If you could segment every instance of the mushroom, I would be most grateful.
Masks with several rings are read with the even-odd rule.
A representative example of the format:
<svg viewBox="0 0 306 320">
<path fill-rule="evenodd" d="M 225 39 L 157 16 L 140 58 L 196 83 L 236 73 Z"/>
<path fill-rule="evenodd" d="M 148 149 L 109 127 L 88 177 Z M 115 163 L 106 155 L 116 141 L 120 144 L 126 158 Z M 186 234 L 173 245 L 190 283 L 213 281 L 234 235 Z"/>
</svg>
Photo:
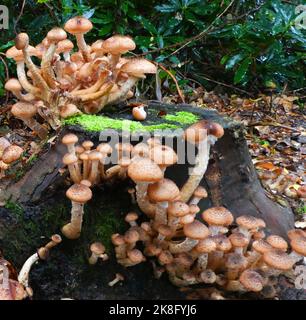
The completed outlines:
<svg viewBox="0 0 306 320">
<path fill-rule="evenodd" d="M 88 155 L 88 160 L 89 160 L 91 164 L 91 168 L 88 179 L 92 184 L 94 184 L 98 183 L 100 178 L 99 169 L 99 164 L 100 162 L 103 158 L 103 154 L 98 151 L 91 151 Z"/>
<path fill-rule="evenodd" d="M 208 195 L 206 189 L 204 187 L 200 186 L 198 186 L 194 192 L 193 195 L 193 197 L 189 203 L 189 205 L 198 205 L 198 204 L 202 198 L 207 198 Z"/>
<path fill-rule="evenodd" d="M 234 248 L 235 253 L 242 255 L 244 254 L 244 249 L 248 246 L 249 242 L 249 239 L 243 234 L 239 232 L 234 232 L 236 233 L 232 233 L 229 237 L 229 241 L 230 240 L 232 245 Z"/>
<path fill-rule="evenodd" d="M 204 270 L 199 274 L 198 281 L 207 284 L 212 284 L 216 282 L 217 278 L 217 276 L 213 270 L 207 269 L 205 270 Z"/>
<path fill-rule="evenodd" d="M 82 178 L 80 170 L 78 163 L 78 157 L 74 154 L 70 153 L 66 153 L 68 154 L 65 154 L 62 161 L 63 161 L 64 165 L 67 165 L 70 175 L 71 178 L 74 183 L 79 183 L 82 179 Z"/>
<path fill-rule="evenodd" d="M 243 271 L 239 278 L 239 280 L 242 285 L 245 289 L 245 290 L 255 292 L 259 292 L 263 289 L 263 285 L 264 281 L 260 274 L 257 272 L 253 270 L 246 270 L 244 271 Z"/>
<path fill-rule="evenodd" d="M 61 106 L 60 113 L 60 117 L 65 119 L 82 113 L 77 107 L 75 104 L 69 103 L 71 104 L 67 104 L 62 107 Z"/>
<path fill-rule="evenodd" d="M 175 202 L 170 202 L 167 209 L 168 217 L 168 225 L 173 228 L 176 229 L 179 225 L 180 221 L 180 217 L 181 218 L 189 214 L 190 211 L 189 206 L 185 203 L 181 201 L 173 201 Z"/>
<path fill-rule="evenodd" d="M 248 262 L 246 258 L 240 253 L 234 252 L 235 253 L 230 253 L 226 256 L 226 260 L 225 265 L 227 269 L 227 276 L 228 280 L 236 280 L 238 277 L 240 272 L 246 269 Z"/>
<path fill-rule="evenodd" d="M 11 143 L 4 137 L 0 137 L 0 161 L 2 158 L 2 156 L 5 149 L 11 145 Z"/>
<path fill-rule="evenodd" d="M 297 262 L 304 258 L 304 264 L 306 264 L 306 237 L 297 237 L 293 239 L 292 239 L 290 243 L 291 246 L 293 251 L 290 253 L 290 257 L 292 257 L 293 258 L 295 262 Z"/>
<path fill-rule="evenodd" d="M 111 287 L 112 287 L 116 284 L 121 281 L 124 281 L 124 276 L 122 274 L 118 273 L 116 273 L 116 275 L 114 279 L 107 284 Z"/>
<path fill-rule="evenodd" d="M 138 217 L 137 213 L 133 212 L 129 212 L 125 217 L 125 221 L 132 227 L 136 227 L 138 226 L 136 220 L 137 222 Z"/>
<path fill-rule="evenodd" d="M 253 216 L 245 215 L 241 215 L 243 216 L 239 216 L 236 220 L 236 224 L 237 223 L 239 227 L 239 231 L 249 238 L 251 238 L 251 230 L 255 230 L 256 231 L 261 227 L 265 227 L 265 225 L 264 221 Z"/>
<path fill-rule="evenodd" d="M 286 252 L 288 248 L 288 245 L 285 239 L 284 240 L 281 236 L 275 235 L 271 235 L 266 238 L 266 242 L 270 244 L 273 248 L 282 250 Z"/>
<path fill-rule="evenodd" d="M 91 255 L 88 260 L 89 264 L 93 265 L 97 263 L 98 259 L 100 258 L 104 261 L 108 260 L 108 256 L 105 252 L 105 247 L 102 243 L 98 242 L 93 242 L 90 247 Z"/>
<path fill-rule="evenodd" d="M 141 107 L 133 107 L 132 112 L 133 118 L 138 121 L 143 121 L 147 118 L 147 114 L 146 111 L 145 111 L 143 106 L 139 106 Z"/>
<path fill-rule="evenodd" d="M 66 195 L 72 202 L 71 218 L 71 222 L 65 225 L 62 229 L 62 233 L 69 239 L 76 239 L 80 237 L 82 225 L 84 210 L 84 204 L 88 202 L 92 197 L 92 192 L 89 187 L 88 187 L 83 184 L 74 184 L 67 190 Z"/>
<path fill-rule="evenodd" d="M 133 250 L 127 252 L 127 258 L 117 260 L 119 261 L 117 262 L 125 267 L 130 267 L 138 264 L 146 260 L 141 251 L 137 249 L 133 249 Z"/>
<path fill-rule="evenodd" d="M 166 168 L 173 165 L 177 162 L 178 158 L 176 153 L 175 153 L 173 149 L 165 145 L 156 145 L 152 147 L 151 147 L 149 152 L 149 156 L 151 160 L 158 164 L 162 171 L 165 172 Z"/>
<path fill-rule="evenodd" d="M 208 254 L 216 250 L 216 244 L 212 237 L 208 237 L 204 239 L 199 241 L 196 246 L 192 249 L 191 254 L 196 256 L 197 258 L 196 264 L 195 267 L 195 272 L 200 272 L 206 269 L 207 268 L 208 258 Z"/>
<path fill-rule="evenodd" d="M 18 80 L 14 78 L 10 78 L 5 84 L 5 89 L 8 91 L 12 92 L 19 100 L 24 101 L 32 101 L 36 98 L 30 93 L 26 94 L 22 94 L 21 92 L 23 88 Z"/>
<path fill-rule="evenodd" d="M 70 52 L 73 48 L 74 47 L 73 43 L 69 40 L 67 39 L 63 39 L 57 43 L 57 46 L 56 53 L 63 53 L 64 59 L 66 62 L 70 62 Z"/>
<path fill-rule="evenodd" d="M 172 180 L 164 178 L 155 183 L 148 186 L 147 192 L 149 200 L 156 203 L 156 207 L 155 212 L 154 221 L 156 225 L 163 224 L 167 225 L 168 221 L 167 216 L 167 210 L 169 202 L 174 201 L 180 194 L 179 190 L 175 183 Z"/>
<path fill-rule="evenodd" d="M 279 275 L 281 272 L 291 270 L 293 266 L 295 263 L 295 259 L 291 256 L 290 256 L 282 250 L 278 249 L 273 249 L 269 251 L 268 251 L 263 254 L 263 261 L 269 268 L 270 269 L 265 268 L 267 275 Z"/>
<path fill-rule="evenodd" d="M 48 135 L 48 131 L 33 118 L 34 116 L 37 112 L 37 107 L 34 105 L 30 103 L 26 102 L 17 102 L 17 103 L 13 105 L 11 111 L 14 116 L 20 119 L 32 130 L 37 133 L 37 134 L 41 139 L 45 139 Z"/>
<path fill-rule="evenodd" d="M 123 236 L 117 233 L 111 236 L 111 240 L 112 242 L 115 246 L 116 257 L 117 259 L 121 259 L 126 258 L 126 246 L 127 246 Z"/>
<path fill-rule="evenodd" d="M 134 229 L 129 229 L 124 235 L 124 237 L 123 237 L 126 244 L 126 250 L 131 250 L 135 248 L 137 241 L 141 240 L 140 239 L 140 237 L 138 231 Z"/>
<path fill-rule="evenodd" d="M 86 43 L 83 35 L 90 31 L 93 27 L 92 23 L 87 19 L 84 17 L 78 16 L 68 20 L 65 24 L 64 28 L 68 33 L 72 34 L 76 37 L 77 43 L 77 45 L 85 61 L 88 62 L 92 60 L 90 55 L 90 51 Z"/>
<path fill-rule="evenodd" d="M 75 146 L 78 141 L 78 137 L 74 134 L 72 133 L 68 133 L 70 134 L 66 134 L 62 139 L 62 143 L 65 144 L 68 150 L 69 154 L 76 156 L 76 153 Z"/>
<path fill-rule="evenodd" d="M 181 200 L 186 203 L 191 197 L 194 192 L 199 185 L 206 171 L 208 165 L 209 157 L 210 146 L 214 144 L 216 140 L 222 137 L 224 133 L 222 126 L 216 123 L 205 120 L 201 120 L 186 129 L 184 133 L 184 139 L 188 142 L 198 147 L 198 153 L 195 160 L 195 165 L 190 176 L 187 181 L 183 186 L 181 190 Z"/>
<path fill-rule="evenodd" d="M 20 147 L 16 145 L 9 145 L 3 152 L 2 156 L 2 160 L 5 164 L 9 164 L 8 165 L 16 161 L 21 157 L 23 153 L 23 149 Z"/>
</svg>

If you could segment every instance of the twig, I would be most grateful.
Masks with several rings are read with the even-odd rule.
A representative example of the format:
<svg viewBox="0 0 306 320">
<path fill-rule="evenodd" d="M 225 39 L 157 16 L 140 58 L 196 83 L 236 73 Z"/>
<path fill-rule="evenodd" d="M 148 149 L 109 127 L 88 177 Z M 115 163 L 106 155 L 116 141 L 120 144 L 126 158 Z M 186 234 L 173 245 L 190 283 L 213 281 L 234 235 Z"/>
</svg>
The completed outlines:
<svg viewBox="0 0 306 320">
<path fill-rule="evenodd" d="M 9 70 L 6 62 L 1 55 L 5 55 L 2 53 L 0 53 L 0 58 L 4 66 L 5 70 L 6 77 L 6 81 L 8 81 L 9 77 Z M 9 96 L 9 92 L 7 90 L 6 94 L 5 105 L 8 103 Z"/>
<path fill-rule="evenodd" d="M 289 126 L 283 125 L 279 123 L 273 122 L 268 123 L 270 122 L 258 122 L 256 123 L 249 124 L 246 126 L 250 127 L 259 126 L 270 126 L 279 127 L 293 131 L 300 133 L 301 133 L 301 131 L 295 128 L 293 128 Z"/>
<path fill-rule="evenodd" d="M 23 14 L 24 9 L 25 5 L 25 2 L 27 1 L 23 0 L 20 12 L 14 24 L 14 31 L 16 35 L 17 33 L 17 32 L 16 28 L 18 23 L 20 19 Z"/>
<path fill-rule="evenodd" d="M 168 70 L 163 66 L 161 64 L 157 63 L 158 66 L 163 70 L 171 77 L 175 84 L 177 89 L 178 94 L 182 102 L 185 103 L 185 100 L 184 95 L 180 89 L 180 88 L 176 79 L 174 75 Z"/>
</svg>

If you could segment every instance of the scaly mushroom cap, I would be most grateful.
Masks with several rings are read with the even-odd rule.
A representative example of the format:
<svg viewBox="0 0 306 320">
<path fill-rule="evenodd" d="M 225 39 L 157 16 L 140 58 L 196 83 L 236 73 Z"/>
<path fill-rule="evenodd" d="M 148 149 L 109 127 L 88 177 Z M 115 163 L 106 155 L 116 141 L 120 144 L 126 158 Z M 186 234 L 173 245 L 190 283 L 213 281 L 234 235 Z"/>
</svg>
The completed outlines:
<svg viewBox="0 0 306 320">
<path fill-rule="evenodd" d="M 197 220 L 194 220 L 193 222 L 189 224 L 185 224 L 183 228 L 184 233 L 186 237 L 191 238 L 196 240 L 200 240 L 204 239 L 208 237 L 210 233 L 209 230 L 204 224 Z"/>
<path fill-rule="evenodd" d="M 21 91 L 22 89 L 22 87 L 20 83 L 17 79 L 13 78 L 9 79 L 5 84 L 5 89 L 8 91 L 14 92 L 15 91 Z"/>
<path fill-rule="evenodd" d="M 206 210 L 202 213 L 202 218 L 210 225 L 222 226 L 226 226 L 231 225 L 234 219 L 233 216 L 230 211 L 223 207 L 213 207 Z"/>
<path fill-rule="evenodd" d="M 47 33 L 47 38 L 49 42 L 56 42 L 56 43 L 60 41 L 65 40 L 67 38 L 67 34 L 66 33 L 62 28 L 56 27 L 52 29 Z"/>
<path fill-rule="evenodd" d="M 299 237 L 292 239 L 292 240 L 290 244 L 293 250 L 297 253 L 305 257 L 306 255 L 306 237 Z"/>
<path fill-rule="evenodd" d="M 259 292 L 263 289 L 264 280 L 258 272 L 251 270 L 244 270 L 240 276 L 239 280 L 241 283 L 248 291 Z"/>
<path fill-rule="evenodd" d="M 6 51 L 6 57 L 9 58 L 13 59 L 17 62 L 25 61 L 24 60 L 23 51 L 21 50 L 19 50 L 14 46 L 12 47 Z M 28 50 L 30 55 L 37 55 L 37 51 L 34 47 L 30 46 L 29 45 Z"/>
<path fill-rule="evenodd" d="M 242 269 L 247 267 L 248 261 L 242 254 L 236 253 L 229 253 L 226 258 L 225 266 L 230 269 Z"/>
<path fill-rule="evenodd" d="M 170 166 L 176 163 L 178 159 L 177 155 L 172 148 L 169 147 L 165 145 L 155 145 L 157 146 L 153 146 L 150 150 L 149 156 L 152 161 L 161 166 L 166 166 L 164 167 Z"/>
<path fill-rule="evenodd" d="M 4 163 L 9 164 L 17 160 L 22 156 L 23 150 L 22 148 L 16 145 L 11 145 L 8 147 L 3 151 L 2 160 Z"/>
<path fill-rule="evenodd" d="M 261 221 L 259 221 L 259 219 L 253 216 L 247 215 L 241 215 L 243 216 L 239 216 L 236 220 L 236 222 L 239 226 L 250 230 L 251 229 L 255 229 L 261 226 Z"/>
<path fill-rule="evenodd" d="M 74 184 L 67 190 L 66 195 L 70 200 L 78 203 L 83 204 L 89 201 L 92 197 L 92 192 L 90 188 L 82 184 Z"/>
<path fill-rule="evenodd" d="M 180 192 L 178 188 L 174 182 L 171 180 L 165 178 L 153 184 L 150 184 L 147 191 L 148 196 L 151 201 L 156 202 L 174 201 L 180 194 Z"/>
<path fill-rule="evenodd" d="M 29 45 L 29 36 L 25 33 L 20 33 L 16 36 L 15 41 L 15 45 L 18 50 L 22 50 Z"/>
<path fill-rule="evenodd" d="M 189 206 L 185 203 L 181 201 L 174 201 L 176 202 L 171 202 L 168 207 L 167 211 L 169 215 L 177 217 L 181 217 L 184 216 L 189 213 Z"/>
<path fill-rule="evenodd" d="M 71 134 L 66 134 L 62 139 L 62 143 L 66 145 L 73 144 L 77 143 L 78 142 L 78 138 L 75 134 L 69 133 Z"/>
<path fill-rule="evenodd" d="M 17 103 L 13 105 L 11 109 L 11 113 L 16 117 L 20 119 L 29 119 L 33 117 L 37 112 L 37 107 L 34 105 L 30 103 L 26 102 L 17 102 Z"/>
<path fill-rule="evenodd" d="M 93 27 L 92 23 L 88 19 L 81 16 L 77 16 L 68 20 L 65 24 L 64 28 L 68 33 L 73 34 L 84 34 L 90 31 Z"/>
<path fill-rule="evenodd" d="M 215 251 L 217 247 L 216 244 L 216 242 L 210 237 L 208 237 L 204 239 L 199 241 L 199 243 L 195 246 L 195 250 L 200 253 L 209 253 Z"/>
<path fill-rule="evenodd" d="M 163 178 L 163 174 L 161 170 L 157 164 L 156 164 L 151 160 L 147 158 L 134 158 L 128 168 L 128 176 L 135 182 L 155 182 L 160 180 Z"/>
<path fill-rule="evenodd" d="M 127 255 L 130 260 L 134 263 L 139 263 L 143 261 L 144 261 L 144 257 L 141 251 L 137 249 L 133 249 L 133 250 L 127 252 Z"/>
<path fill-rule="evenodd" d="M 193 196 L 200 198 L 207 198 L 208 195 L 206 189 L 204 187 L 200 186 L 198 186 L 194 192 Z"/>
<path fill-rule="evenodd" d="M 121 35 L 115 35 L 111 37 L 102 42 L 102 49 L 106 52 L 117 55 L 126 53 L 126 52 L 134 50 L 136 48 L 136 44 L 135 43 L 130 37 Z"/>
<path fill-rule="evenodd" d="M 301 229 L 291 229 L 293 230 L 289 230 L 287 234 L 289 239 L 292 240 L 296 238 L 301 238 L 299 237 L 306 238 L 306 232 Z"/>
<path fill-rule="evenodd" d="M 124 72 L 132 76 L 139 78 L 143 78 L 146 73 L 150 74 L 154 74 L 158 71 L 157 70 L 156 66 L 152 63 L 145 59 L 133 59 L 123 65 L 119 71 Z"/>
<path fill-rule="evenodd" d="M 92 243 L 90 247 L 90 251 L 97 255 L 100 255 L 104 253 L 105 251 L 105 247 L 102 243 L 98 242 L 93 242 L 95 243 Z"/>
<path fill-rule="evenodd" d="M 268 251 L 263 254 L 263 261 L 269 266 L 276 269 L 285 271 L 290 270 L 293 266 L 295 262 L 289 255 L 282 250 L 278 249 L 273 249 L 269 251 Z"/>
<path fill-rule="evenodd" d="M 74 46 L 72 42 L 68 39 L 64 39 L 64 40 L 59 41 L 57 46 L 56 53 L 69 52 L 74 48 Z"/>
<path fill-rule="evenodd" d="M 252 248 L 256 251 L 261 254 L 265 254 L 264 253 L 269 251 L 273 249 L 273 247 L 263 239 L 259 240 L 257 240 L 252 243 Z"/>
<path fill-rule="evenodd" d="M 266 238 L 267 243 L 269 243 L 273 248 L 280 249 L 284 251 L 286 251 L 288 247 L 286 240 L 281 237 L 277 235 L 271 235 Z"/>
<path fill-rule="evenodd" d="M 215 242 L 218 250 L 226 252 L 230 250 L 231 250 L 232 246 L 231 242 L 226 236 L 222 234 L 220 234 L 212 236 L 212 238 Z"/>
<path fill-rule="evenodd" d="M 244 234 L 237 232 L 236 233 L 232 233 L 229 237 L 229 239 L 234 247 L 244 247 L 248 245 L 249 241 L 249 240 Z"/>
</svg>

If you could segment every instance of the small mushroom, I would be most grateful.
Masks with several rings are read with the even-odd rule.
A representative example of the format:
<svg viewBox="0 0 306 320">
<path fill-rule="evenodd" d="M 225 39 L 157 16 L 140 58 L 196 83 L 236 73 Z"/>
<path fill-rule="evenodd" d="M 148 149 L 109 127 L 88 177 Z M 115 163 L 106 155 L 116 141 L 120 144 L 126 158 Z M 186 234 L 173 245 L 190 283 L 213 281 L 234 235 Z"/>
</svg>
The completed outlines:
<svg viewBox="0 0 306 320">
<path fill-rule="evenodd" d="M 88 260 L 89 264 L 93 265 L 97 263 L 98 259 L 100 258 L 104 261 L 108 260 L 108 256 L 105 252 L 105 247 L 102 243 L 98 242 L 93 242 L 90 247 L 91 255 Z"/>
<path fill-rule="evenodd" d="M 116 273 L 116 277 L 111 281 L 107 284 L 111 287 L 112 287 L 116 284 L 122 281 L 124 281 L 124 276 L 122 274 L 118 273 Z"/>
</svg>

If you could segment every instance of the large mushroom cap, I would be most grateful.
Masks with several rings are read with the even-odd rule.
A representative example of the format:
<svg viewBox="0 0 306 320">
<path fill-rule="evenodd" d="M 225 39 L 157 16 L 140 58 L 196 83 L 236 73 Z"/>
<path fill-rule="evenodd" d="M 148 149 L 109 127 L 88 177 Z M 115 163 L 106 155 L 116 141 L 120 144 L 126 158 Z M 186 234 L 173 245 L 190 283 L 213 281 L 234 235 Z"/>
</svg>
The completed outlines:
<svg viewBox="0 0 306 320">
<path fill-rule="evenodd" d="M 305 237 L 306 239 L 306 232 L 301 229 L 291 229 L 293 230 L 289 230 L 287 234 L 289 239 L 292 240 L 296 238 Z"/>
<path fill-rule="evenodd" d="M 181 217 L 186 215 L 189 214 L 189 206 L 185 203 L 181 201 L 176 201 L 170 203 L 167 210 L 168 214 L 177 217 Z"/>
<path fill-rule="evenodd" d="M 25 33 L 20 33 L 16 36 L 15 41 L 15 45 L 18 50 L 22 50 L 29 45 L 29 36 Z"/>
<path fill-rule="evenodd" d="M 306 237 L 298 237 L 293 239 L 292 239 L 291 243 L 290 243 L 293 250 L 297 253 L 303 256 L 306 256 Z"/>
<path fill-rule="evenodd" d="M 56 27 L 52 29 L 47 33 L 47 39 L 51 42 L 57 42 L 55 43 L 65 40 L 67 38 L 67 34 L 66 33 L 62 28 Z"/>
<path fill-rule="evenodd" d="M 257 240 L 252 243 L 252 248 L 256 251 L 262 254 L 269 251 L 273 249 L 273 247 L 268 243 L 265 240 L 261 239 L 262 240 Z"/>
<path fill-rule="evenodd" d="M 93 27 L 92 23 L 88 19 L 81 16 L 77 16 L 68 20 L 65 25 L 64 28 L 68 33 L 73 34 L 81 34 L 89 32 Z"/>
<path fill-rule="evenodd" d="M 256 229 L 262 226 L 262 220 L 257 218 L 253 216 L 247 215 L 241 215 L 243 216 L 239 216 L 236 220 L 237 224 L 241 227 L 248 229 Z"/>
<path fill-rule="evenodd" d="M 273 249 L 269 251 L 268 251 L 263 254 L 263 259 L 266 264 L 273 268 L 286 271 L 286 270 L 290 270 L 293 266 L 295 262 L 289 255 L 282 250 L 278 249 Z"/>
<path fill-rule="evenodd" d="M 269 235 L 266 240 L 273 248 L 280 249 L 286 251 L 288 247 L 286 240 L 281 237 L 277 235 Z"/>
<path fill-rule="evenodd" d="M 8 91 L 14 92 L 15 91 L 21 91 L 22 89 L 22 87 L 20 83 L 17 79 L 13 78 L 9 79 L 5 84 L 5 89 Z"/>
<path fill-rule="evenodd" d="M 235 232 L 237 233 L 232 233 L 229 237 L 229 239 L 234 247 L 244 247 L 248 245 L 249 241 L 249 239 L 243 234 L 239 232 Z"/>
<path fill-rule="evenodd" d="M 126 52 L 134 50 L 136 48 L 136 44 L 135 43 L 130 37 L 122 35 L 115 35 L 103 41 L 101 48 L 106 52 L 117 55 L 126 53 Z"/>
<path fill-rule="evenodd" d="M 33 117 L 37 112 L 37 107 L 34 105 L 30 103 L 26 102 L 18 102 L 12 106 L 11 113 L 16 117 L 22 119 L 29 119 Z"/>
<path fill-rule="evenodd" d="M 145 73 L 154 74 L 158 71 L 157 70 L 156 66 L 152 63 L 145 59 L 133 59 L 123 65 L 120 70 L 132 76 L 143 78 Z"/>
<path fill-rule="evenodd" d="M 69 199 L 75 202 L 80 203 L 85 203 L 89 201 L 92 197 L 92 192 L 90 188 L 82 184 L 74 184 L 67 190 L 66 195 Z"/>
<path fill-rule="evenodd" d="M 204 239 L 209 236 L 209 230 L 204 224 L 197 220 L 194 220 L 193 222 L 189 224 L 185 224 L 183 228 L 184 233 L 186 237 L 198 240 L 200 240 Z"/>
<path fill-rule="evenodd" d="M 202 218 L 210 225 L 223 226 L 227 226 L 233 223 L 233 216 L 230 211 L 223 207 L 213 207 L 206 210 L 202 213 Z"/>
<path fill-rule="evenodd" d="M 174 201 L 180 195 L 180 191 L 176 185 L 172 180 L 165 178 L 153 184 L 150 184 L 147 191 L 148 196 L 151 201 L 156 202 Z"/>
<path fill-rule="evenodd" d="M 22 148 L 16 145 L 12 145 L 8 147 L 4 150 L 2 157 L 2 161 L 7 164 L 9 164 L 17 160 L 22 156 L 23 150 Z"/>
<path fill-rule="evenodd" d="M 135 182 L 155 182 L 161 180 L 163 176 L 163 174 L 160 168 L 151 160 L 147 158 L 134 158 L 128 168 L 128 176 Z"/>
<path fill-rule="evenodd" d="M 244 270 L 240 276 L 239 280 L 244 287 L 249 291 L 258 292 L 262 290 L 263 288 L 264 281 L 260 274 L 258 272 L 251 270 Z"/>
<path fill-rule="evenodd" d="M 208 237 L 204 239 L 199 241 L 195 248 L 196 251 L 202 253 L 208 253 L 212 252 L 216 250 L 216 242 L 210 237 Z"/>
<path fill-rule="evenodd" d="M 150 156 L 151 160 L 155 162 L 157 164 L 164 167 L 170 166 L 176 163 L 178 159 L 177 155 L 173 149 L 165 145 L 154 145 L 150 150 Z"/>
<path fill-rule="evenodd" d="M 66 134 L 62 139 L 62 143 L 67 145 L 72 144 L 74 144 L 78 142 L 78 138 L 75 134 L 69 133 L 70 134 Z"/>
<path fill-rule="evenodd" d="M 226 258 L 225 266 L 230 269 L 239 269 L 247 267 L 248 261 L 242 254 L 236 253 L 229 253 Z"/>
</svg>

